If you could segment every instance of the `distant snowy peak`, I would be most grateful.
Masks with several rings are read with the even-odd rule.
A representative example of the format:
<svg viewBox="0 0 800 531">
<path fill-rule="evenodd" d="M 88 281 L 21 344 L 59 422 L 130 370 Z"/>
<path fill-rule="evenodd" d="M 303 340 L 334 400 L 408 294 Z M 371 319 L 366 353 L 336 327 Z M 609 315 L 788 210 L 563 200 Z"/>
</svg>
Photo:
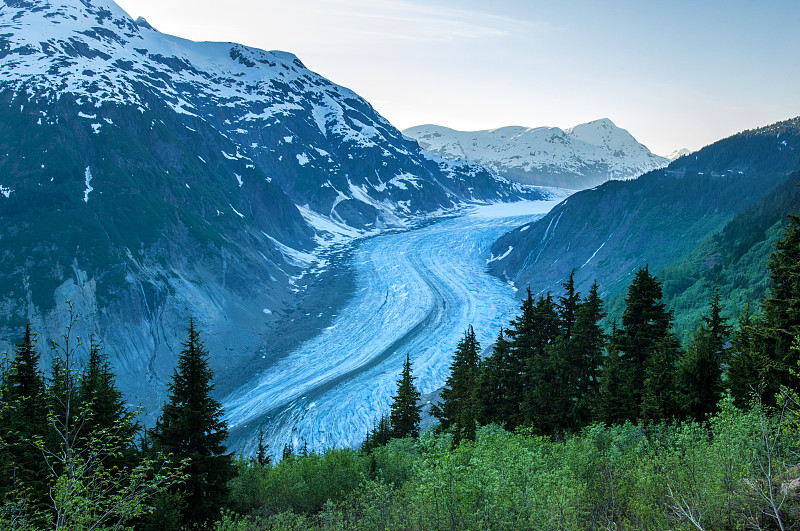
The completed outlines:
<svg viewBox="0 0 800 531">
<path fill-rule="evenodd" d="M 481 131 L 465 132 L 434 125 L 421 125 L 405 130 L 404 134 L 418 141 L 422 148 L 447 159 L 467 159 L 477 162 L 502 175 L 525 183 L 579 189 L 591 187 L 610 179 L 629 179 L 651 170 L 666 166 L 669 160 L 655 155 L 624 129 L 617 127 L 610 119 L 601 119 L 562 130 L 556 127 L 542 127 L 530 128 L 513 126 Z"/>
<path fill-rule="evenodd" d="M 681 148 L 683 149 L 675 150 L 669 154 L 665 157 L 671 162 L 681 157 L 688 155 L 692 153 L 692 151 L 686 148 Z"/>
</svg>

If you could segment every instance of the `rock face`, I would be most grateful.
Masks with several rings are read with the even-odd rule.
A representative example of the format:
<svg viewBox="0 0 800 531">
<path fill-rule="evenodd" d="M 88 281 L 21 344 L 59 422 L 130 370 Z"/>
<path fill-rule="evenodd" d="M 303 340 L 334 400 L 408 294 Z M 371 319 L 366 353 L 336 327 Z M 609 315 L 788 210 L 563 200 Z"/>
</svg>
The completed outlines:
<svg viewBox="0 0 800 531">
<path fill-rule="evenodd" d="M 279 327 L 302 293 L 308 276 L 325 268 L 324 249 L 331 244 L 394 227 L 473 201 L 492 201 L 538 196 L 473 164 L 448 162 L 428 154 L 386 122 L 362 97 L 310 71 L 291 53 L 264 51 L 230 43 L 198 43 L 159 33 L 142 20 L 134 21 L 111 0 L 7 0 L 0 12 L 0 255 L 0 350 L 10 348 L 27 320 L 41 333 L 40 349 L 47 352 L 46 341 L 60 336 L 66 315 L 63 302 L 70 298 L 81 315 L 80 334 L 98 333 L 109 349 L 121 386 L 132 404 L 143 403 L 151 413 L 160 407 L 191 314 L 205 333 L 219 379 L 241 384 L 242 355 L 252 355 L 266 340 L 265 329 Z"/>
<path fill-rule="evenodd" d="M 404 134 L 417 140 L 422 148 L 450 160 L 472 160 L 510 179 L 529 184 L 560 187 L 579 190 L 592 187 L 611 179 L 630 179 L 652 170 L 666 166 L 669 160 L 653 154 L 627 131 L 616 126 L 607 118 L 565 129 L 546 127 L 529 128 L 521 127 L 504 127 L 497 129 L 470 132 L 458 131 L 435 125 L 422 125 L 403 130 Z"/>
<path fill-rule="evenodd" d="M 530 286 L 533 293 L 560 292 L 560 286 L 574 269 L 576 287 L 585 293 L 593 281 L 597 280 L 603 297 L 609 297 L 627 288 L 636 270 L 647 265 L 653 273 L 664 266 L 681 260 L 711 234 L 721 230 L 733 217 L 749 208 L 786 181 L 788 175 L 800 167 L 800 117 L 746 132 L 719 141 L 696 152 L 679 158 L 665 168 L 651 172 L 631 181 L 610 181 L 596 188 L 575 193 L 558 205 L 539 221 L 518 228 L 506 234 L 493 244 L 490 272 L 512 282 L 524 293 L 524 288 Z"/>
</svg>

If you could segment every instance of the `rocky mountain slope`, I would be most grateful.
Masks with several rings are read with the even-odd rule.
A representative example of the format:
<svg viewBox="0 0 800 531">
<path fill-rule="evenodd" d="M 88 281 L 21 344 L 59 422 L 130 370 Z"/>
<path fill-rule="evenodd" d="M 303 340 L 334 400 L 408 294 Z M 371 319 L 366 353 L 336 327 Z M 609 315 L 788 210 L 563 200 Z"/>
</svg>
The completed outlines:
<svg viewBox="0 0 800 531">
<path fill-rule="evenodd" d="M 434 125 L 423 125 L 405 129 L 403 133 L 417 140 L 421 147 L 446 159 L 475 161 L 500 174 L 523 183 L 577 189 L 590 188 L 611 179 L 630 179 L 651 170 L 666 166 L 669 160 L 653 154 L 627 131 L 618 127 L 606 118 L 563 130 L 555 127 L 505 127 L 490 130 L 467 132 Z"/>
<path fill-rule="evenodd" d="M 452 163 L 426 153 L 390 125 L 362 97 L 310 71 L 291 53 L 264 51 L 230 43 L 198 43 L 159 33 L 142 20 L 135 21 L 110 0 L 7 0 L 0 9 L 0 325 L 1 351 L 15 342 L 23 324 L 30 320 L 41 333 L 40 349 L 63 331 L 64 301 L 70 298 L 82 315 L 80 333 L 97 332 L 104 339 L 128 399 L 157 412 L 190 315 L 194 315 L 206 335 L 220 382 L 237 379 L 241 354 L 257 352 L 269 339 L 268 329 L 289 332 L 302 289 L 328 266 L 325 248 L 340 241 L 399 227 L 472 201 L 492 201 L 539 196 L 469 163 Z"/>
<path fill-rule="evenodd" d="M 637 269 L 647 264 L 654 272 L 667 265 L 680 261 L 711 235 L 721 230 L 735 216 L 745 211 L 786 181 L 790 173 L 800 169 L 800 117 L 758 129 L 747 131 L 717 142 L 693 154 L 679 158 L 663 169 L 653 171 L 633 181 L 610 181 L 595 189 L 578 192 L 562 202 L 540 221 L 520 227 L 500 238 L 492 247 L 493 258 L 489 264 L 490 271 L 522 288 L 530 286 L 534 293 L 560 290 L 560 285 L 574 269 L 577 287 L 585 293 L 594 279 L 598 280 L 603 297 L 611 297 L 625 289 Z"/>
</svg>

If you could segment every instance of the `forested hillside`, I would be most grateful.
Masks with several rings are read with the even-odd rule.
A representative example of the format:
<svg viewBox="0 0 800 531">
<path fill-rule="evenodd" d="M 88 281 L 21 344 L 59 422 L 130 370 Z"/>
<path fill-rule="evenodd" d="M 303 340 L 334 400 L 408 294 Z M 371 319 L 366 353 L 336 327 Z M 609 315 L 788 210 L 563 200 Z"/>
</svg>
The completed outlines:
<svg viewBox="0 0 800 531">
<path fill-rule="evenodd" d="M 711 235 L 683 259 L 662 268 L 656 274 L 664 283 L 664 299 L 668 307 L 674 312 L 676 332 L 683 341 L 687 340 L 714 290 L 718 288 L 723 315 L 734 320 L 739 310 L 745 308 L 749 301 L 754 304 L 766 295 L 770 280 L 764 274 L 770 253 L 788 221 L 787 215 L 800 211 L 800 172 L 795 172 L 781 185 L 759 202 L 733 218 L 720 232 Z M 607 324 L 621 317 L 624 306 L 623 293 L 609 300 Z"/>
<path fill-rule="evenodd" d="M 707 238 L 723 229 L 728 222 L 754 205 L 786 181 L 789 174 L 800 169 L 800 119 L 795 118 L 724 139 L 671 163 L 667 168 L 651 172 L 631 181 L 605 183 L 595 189 L 578 192 L 564 201 L 541 220 L 518 228 L 499 239 L 491 249 L 496 259 L 489 264 L 491 273 L 513 282 L 522 291 L 529 286 L 535 295 L 554 290 L 574 271 L 576 287 L 585 292 L 596 279 L 604 298 L 612 297 L 622 292 L 630 282 L 635 271 L 646 265 L 654 272 L 683 259 Z"/>
</svg>

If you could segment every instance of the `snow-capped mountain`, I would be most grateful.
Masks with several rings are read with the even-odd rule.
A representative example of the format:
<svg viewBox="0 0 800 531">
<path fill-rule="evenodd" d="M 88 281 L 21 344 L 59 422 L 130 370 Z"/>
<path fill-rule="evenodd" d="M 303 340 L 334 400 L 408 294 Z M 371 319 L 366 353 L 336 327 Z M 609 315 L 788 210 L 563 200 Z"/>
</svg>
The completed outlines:
<svg viewBox="0 0 800 531">
<path fill-rule="evenodd" d="M 682 149 L 675 150 L 665 157 L 667 159 L 671 162 L 681 157 L 688 155 L 692 153 L 689 149 L 685 148 L 680 148 Z"/>
<path fill-rule="evenodd" d="M 83 332 L 100 331 L 120 376 L 120 384 L 132 403 L 143 402 L 152 413 L 160 406 L 164 384 L 169 380 L 188 316 L 194 315 L 207 335 L 220 387 L 234 386 L 253 373 L 247 363 L 264 344 L 270 330 L 302 328 L 305 309 L 290 315 L 312 274 L 326 269 L 325 246 L 456 207 L 467 201 L 492 201 L 536 195 L 473 164 L 449 162 L 425 152 L 395 129 L 358 95 L 310 71 L 291 53 L 264 51 L 232 43 L 198 43 L 159 33 L 142 20 L 134 21 L 111 0 L 6 0 L 0 8 L 0 327 L 1 350 L 15 341 L 25 321 L 32 321 L 44 338 L 57 338 L 63 329 L 64 301 L 70 298 L 82 314 Z M 258 359 L 280 354 L 274 342 Z"/>
<path fill-rule="evenodd" d="M 627 131 L 618 127 L 608 119 L 601 119 L 563 130 L 555 127 L 526 128 L 514 126 L 482 131 L 459 131 L 436 125 L 422 125 L 403 130 L 404 134 L 417 140 L 423 149 L 447 159 L 475 161 L 500 174 L 523 183 L 577 189 L 589 188 L 611 179 L 630 179 L 651 170 L 666 166 L 670 160 L 653 154 Z"/>
</svg>

